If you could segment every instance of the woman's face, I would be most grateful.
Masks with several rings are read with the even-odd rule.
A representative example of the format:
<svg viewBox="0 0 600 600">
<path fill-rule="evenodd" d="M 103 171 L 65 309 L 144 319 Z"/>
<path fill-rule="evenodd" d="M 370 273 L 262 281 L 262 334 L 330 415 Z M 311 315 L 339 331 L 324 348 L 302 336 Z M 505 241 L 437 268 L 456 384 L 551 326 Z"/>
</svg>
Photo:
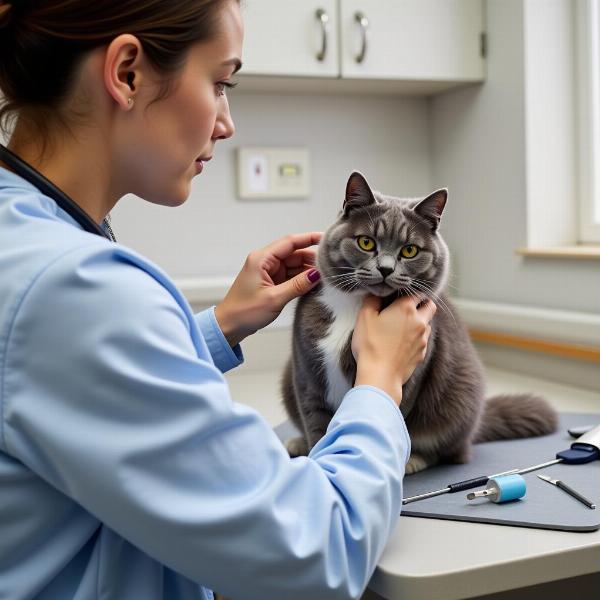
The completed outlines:
<svg viewBox="0 0 600 600">
<path fill-rule="evenodd" d="M 182 204 L 189 196 L 192 178 L 207 167 L 206 161 L 213 156 L 217 140 L 230 138 L 235 131 L 225 91 L 232 76 L 241 64 L 243 26 L 238 2 L 233 0 L 223 4 L 218 32 L 211 40 L 191 47 L 183 71 L 178 74 L 169 96 L 156 102 L 151 102 L 157 95 L 161 82 L 148 86 L 140 86 L 135 97 L 134 107 L 129 111 L 131 128 L 126 126 L 127 138 L 122 137 L 118 146 L 120 176 L 126 189 L 153 203 L 174 206 Z"/>
</svg>

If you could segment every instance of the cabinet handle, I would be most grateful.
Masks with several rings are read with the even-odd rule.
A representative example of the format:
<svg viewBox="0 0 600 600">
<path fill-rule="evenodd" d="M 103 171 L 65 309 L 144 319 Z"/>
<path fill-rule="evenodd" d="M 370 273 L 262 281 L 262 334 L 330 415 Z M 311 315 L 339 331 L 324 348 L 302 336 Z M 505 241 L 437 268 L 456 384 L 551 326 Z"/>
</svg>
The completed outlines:
<svg viewBox="0 0 600 600">
<path fill-rule="evenodd" d="M 327 49 L 327 45 L 329 26 L 329 16 L 325 10 L 321 9 L 317 9 L 315 15 L 321 25 L 322 39 L 321 49 L 316 55 L 317 60 L 322 61 L 324 60 L 326 55 Z"/>
<path fill-rule="evenodd" d="M 359 25 L 361 29 L 362 37 L 361 49 L 359 53 L 355 58 L 356 62 L 360 64 L 364 61 L 366 54 L 367 50 L 368 30 L 369 26 L 369 22 L 365 14 L 361 12 L 355 12 L 355 20 Z"/>
</svg>

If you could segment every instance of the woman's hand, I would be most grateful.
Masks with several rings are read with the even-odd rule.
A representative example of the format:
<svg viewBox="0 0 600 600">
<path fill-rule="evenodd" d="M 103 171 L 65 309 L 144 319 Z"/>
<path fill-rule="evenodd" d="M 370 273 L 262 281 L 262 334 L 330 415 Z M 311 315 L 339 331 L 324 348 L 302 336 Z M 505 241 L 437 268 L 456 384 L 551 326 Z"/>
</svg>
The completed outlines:
<svg viewBox="0 0 600 600">
<path fill-rule="evenodd" d="M 386 391 L 399 405 L 402 398 L 402 386 L 409 378 L 418 364 L 424 360 L 431 328 L 430 323 L 436 311 L 436 305 L 430 300 L 421 303 L 412 297 L 400 297 L 384 310 L 380 310 L 381 299 L 374 296 L 367 296 L 359 313 L 353 335 L 351 348 L 357 364 L 357 372 L 355 385 L 366 384 L 375 386 Z"/>
<path fill-rule="evenodd" d="M 306 293 L 315 286 L 319 278 L 319 273 L 314 269 L 316 253 L 310 246 L 318 244 L 322 235 L 319 231 L 300 234 L 289 235 L 274 242 L 262 249 L 251 252 L 248 256 L 243 267 L 223 300 L 215 309 L 215 316 L 227 340 L 232 347 L 248 336 L 272 322 L 280 313 L 284 306 L 291 300 Z"/>
</svg>

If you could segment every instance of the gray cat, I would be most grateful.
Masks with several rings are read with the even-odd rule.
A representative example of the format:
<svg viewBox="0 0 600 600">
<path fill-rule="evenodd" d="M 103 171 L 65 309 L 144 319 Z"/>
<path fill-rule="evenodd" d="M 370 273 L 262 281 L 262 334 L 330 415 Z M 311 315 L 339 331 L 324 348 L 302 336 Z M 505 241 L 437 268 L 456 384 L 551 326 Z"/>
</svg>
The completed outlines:
<svg viewBox="0 0 600 600">
<path fill-rule="evenodd" d="M 305 455 L 324 434 L 333 414 L 354 382 L 357 367 L 351 352 L 351 338 L 358 311 L 366 294 L 380 295 L 384 307 L 401 294 L 432 298 L 438 308 L 433 320 L 426 356 L 403 387 L 403 397 L 400 407 L 411 437 L 412 453 L 405 472 L 414 473 L 441 462 L 469 462 L 472 443 L 548 434 L 557 428 L 557 415 L 543 399 L 526 394 L 498 396 L 485 400 L 483 369 L 466 329 L 445 294 L 449 270 L 449 251 L 438 230 L 448 191 L 441 189 L 423 199 L 397 198 L 374 192 L 360 173 L 354 171 L 348 180 L 345 200 L 337 221 L 326 231 L 318 248 L 317 265 L 322 275 L 322 283 L 298 300 L 293 327 L 292 355 L 283 375 L 282 390 L 285 407 L 292 421 L 304 435 L 287 443 L 291 456 Z"/>
</svg>

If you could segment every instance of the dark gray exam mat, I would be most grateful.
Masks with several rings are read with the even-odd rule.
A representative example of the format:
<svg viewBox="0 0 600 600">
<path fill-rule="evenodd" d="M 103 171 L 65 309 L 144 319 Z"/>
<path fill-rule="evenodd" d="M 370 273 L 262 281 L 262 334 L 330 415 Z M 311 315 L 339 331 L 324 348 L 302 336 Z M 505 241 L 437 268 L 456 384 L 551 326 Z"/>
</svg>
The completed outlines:
<svg viewBox="0 0 600 600">
<path fill-rule="evenodd" d="M 484 498 L 468 501 L 466 497 L 468 491 L 446 494 L 405 505 L 402 510 L 403 516 L 409 516 L 479 522 L 526 527 L 584 532 L 597 530 L 600 526 L 600 460 L 581 465 L 569 465 L 559 464 L 523 475 L 527 488 L 526 495 L 521 499 L 498 505 Z M 554 434 L 539 437 L 474 444 L 472 462 L 462 465 L 441 465 L 404 478 L 403 496 L 407 497 L 443 488 L 448 484 L 482 475 L 489 475 L 517 468 L 523 468 L 554 459 L 557 452 L 568 448 L 576 440 L 568 434 L 567 429 L 574 426 L 600 423 L 600 414 L 572 413 L 561 413 L 559 427 Z M 594 510 L 589 508 L 558 488 L 537 478 L 537 474 L 547 474 L 556 479 L 560 479 L 599 506 Z M 274 430 L 284 440 L 296 434 L 291 423 L 284 423 Z"/>
<path fill-rule="evenodd" d="M 554 479 L 560 479 L 600 507 L 600 460 L 580 465 L 558 464 L 525 474 L 526 495 L 521 499 L 506 503 L 496 504 L 484 498 L 470 501 L 466 499 L 467 491 L 443 495 L 405 505 L 402 510 L 402 515 L 411 516 L 492 523 L 526 527 L 586 532 L 600 528 L 600 508 L 592 510 L 557 487 L 538 479 L 537 474 L 548 474 Z M 600 424 L 600 414 L 561 413 L 559 427 L 555 433 L 547 436 L 484 443 L 473 445 L 473 457 L 470 463 L 463 465 L 442 465 L 404 478 L 404 497 L 444 488 L 449 483 L 483 475 L 489 475 L 517 468 L 522 468 L 553 460 L 557 452 L 568 448 L 576 440 L 568 434 L 567 429 L 576 425 Z"/>
</svg>

